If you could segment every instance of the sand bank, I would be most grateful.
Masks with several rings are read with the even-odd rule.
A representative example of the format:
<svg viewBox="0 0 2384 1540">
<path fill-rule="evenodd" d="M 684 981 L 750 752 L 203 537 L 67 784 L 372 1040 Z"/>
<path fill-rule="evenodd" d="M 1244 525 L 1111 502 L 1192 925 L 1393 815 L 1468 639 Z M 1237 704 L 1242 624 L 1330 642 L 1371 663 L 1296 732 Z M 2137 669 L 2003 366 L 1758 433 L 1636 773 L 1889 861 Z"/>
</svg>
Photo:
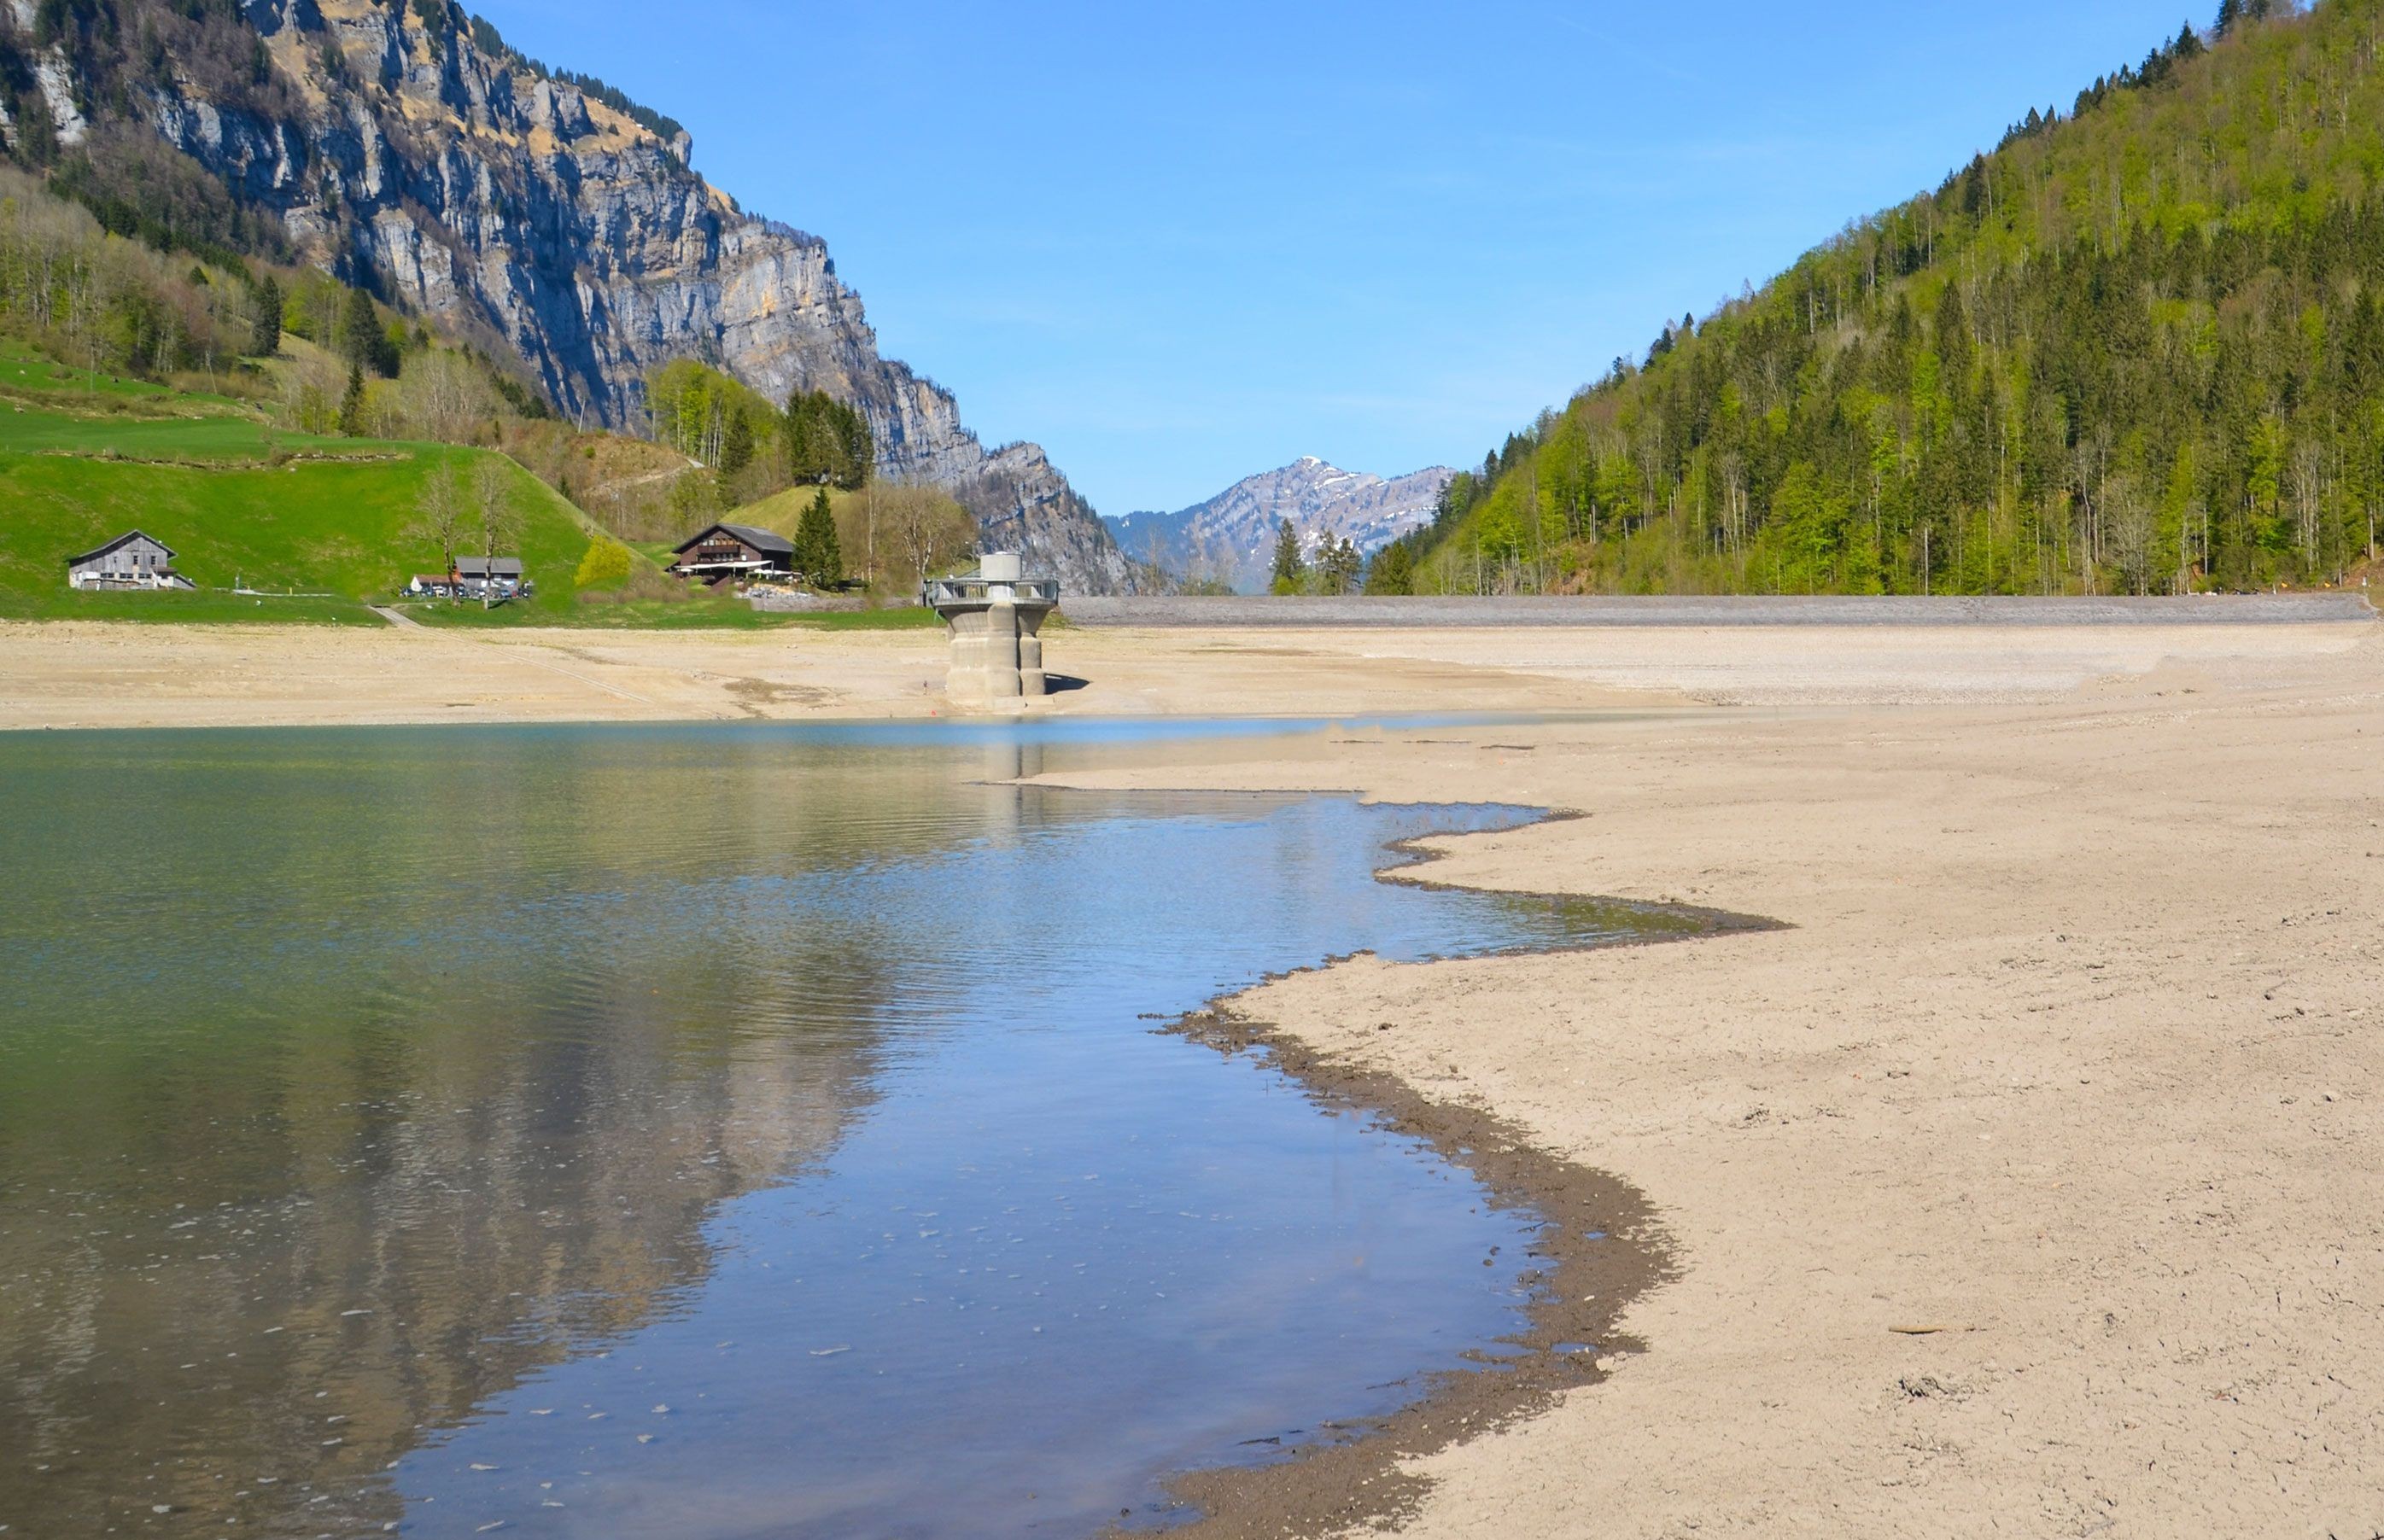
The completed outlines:
<svg viewBox="0 0 2384 1540">
<path fill-rule="evenodd" d="M 1384 799 L 1496 798 L 1579 810 L 1582 819 L 1448 843 L 1434 880 L 1687 901 L 1776 917 L 1794 929 L 1592 954 L 1396 967 L 1364 960 L 1268 985 L 1231 1008 L 1356 1075 L 1386 1074 L 1430 1099 L 1495 1114 L 1542 1149 L 1635 1188 L 1649 1214 L 1632 1240 L 1667 1252 L 1673 1275 L 1624 1305 L 1604 1382 L 1559 1393 L 1536 1413 L 1404 1463 L 1405 1533 L 1424 1536 L 1774 1534 L 2364 1534 L 2384 1527 L 2384 637 L 2327 655 L 2176 664 L 2038 703 L 1677 714 L 1600 724 L 1342 736 L 1261 762 L 1136 779 L 1200 785 L 1359 787 Z"/>
</svg>

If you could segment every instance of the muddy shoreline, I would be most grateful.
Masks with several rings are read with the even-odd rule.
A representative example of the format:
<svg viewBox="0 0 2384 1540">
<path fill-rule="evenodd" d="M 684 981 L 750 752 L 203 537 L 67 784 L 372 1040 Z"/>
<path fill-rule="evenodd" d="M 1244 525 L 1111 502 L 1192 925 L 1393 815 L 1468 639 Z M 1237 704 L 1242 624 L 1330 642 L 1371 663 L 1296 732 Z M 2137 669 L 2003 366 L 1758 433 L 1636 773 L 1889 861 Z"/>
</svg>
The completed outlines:
<svg viewBox="0 0 2384 1540">
<path fill-rule="evenodd" d="M 1443 1100 L 1391 1072 L 1355 1065 L 1237 1008 L 1243 988 L 1160 1028 L 1232 1056 L 1253 1052 L 1323 1107 L 1354 1112 L 1429 1146 L 1437 1158 L 1475 1176 L 1496 1208 L 1537 1213 L 1544 1221 L 1518 1280 L 1535 1291 L 1524 1325 L 1474 1368 L 1429 1375 L 1422 1396 L 1389 1416 L 1285 1433 L 1286 1457 L 1265 1464 L 1202 1469 L 1172 1478 L 1166 1489 L 1194 1518 L 1169 1533 L 1207 1540 L 1336 1533 L 1353 1526 L 1388 1527 L 1414 1512 L 1431 1484 L 1405 1468 L 1409 1460 L 1535 1415 L 1569 1391 L 1602 1383 L 1621 1361 L 1647 1348 L 1618 1325 L 1624 1310 L 1645 1292 L 1679 1275 L 1675 1245 L 1651 1201 L 1622 1178 L 1540 1150 L 1519 1124 L 1483 1106 Z M 1637 933 L 1579 945 L 1525 949 L 1493 955 L 1546 957 L 1676 943 L 1788 928 L 1777 921 L 1710 909 L 1483 888 L 1418 878 L 1419 867 L 1447 858 L 1430 834 L 1384 847 L 1397 860 L 1376 871 L 1376 880 L 1442 890 L 1481 892 L 1641 924 Z M 1552 808 L 1520 827 L 1572 821 L 1582 813 Z M 1274 979 L 1326 970 L 1348 959 L 1335 959 Z M 1384 1020 L 1375 1030 L 1396 1035 L 1399 1024 Z"/>
</svg>

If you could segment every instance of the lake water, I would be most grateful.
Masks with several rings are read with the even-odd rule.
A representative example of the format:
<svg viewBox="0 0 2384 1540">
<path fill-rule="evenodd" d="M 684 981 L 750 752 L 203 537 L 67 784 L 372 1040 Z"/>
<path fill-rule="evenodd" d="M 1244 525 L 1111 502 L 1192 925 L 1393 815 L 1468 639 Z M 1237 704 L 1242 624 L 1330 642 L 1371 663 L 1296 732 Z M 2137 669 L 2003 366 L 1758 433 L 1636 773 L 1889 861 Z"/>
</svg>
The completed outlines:
<svg viewBox="0 0 2384 1540">
<path fill-rule="evenodd" d="M 1518 1324 L 1533 1215 L 1498 1210 L 1466 1174 L 1358 1114 L 1327 1111 L 1263 1066 L 1155 1032 L 1152 1024 L 1273 972 L 1365 948 L 1406 959 L 1578 942 L 1616 924 L 1594 907 L 1423 890 L 1374 881 L 1386 840 L 1518 821 L 1515 809 L 1366 809 L 1345 798 L 1082 794 L 989 783 L 1144 752 L 1151 735 L 1298 729 L 1072 725 L 1029 727 L 460 728 L 0 738 L 0 1521 L 12 1538 L 106 1534 L 723 1536 L 1062 1534 L 1167 1520 L 1170 1472 L 1259 1457 L 1401 1405 Z"/>
</svg>

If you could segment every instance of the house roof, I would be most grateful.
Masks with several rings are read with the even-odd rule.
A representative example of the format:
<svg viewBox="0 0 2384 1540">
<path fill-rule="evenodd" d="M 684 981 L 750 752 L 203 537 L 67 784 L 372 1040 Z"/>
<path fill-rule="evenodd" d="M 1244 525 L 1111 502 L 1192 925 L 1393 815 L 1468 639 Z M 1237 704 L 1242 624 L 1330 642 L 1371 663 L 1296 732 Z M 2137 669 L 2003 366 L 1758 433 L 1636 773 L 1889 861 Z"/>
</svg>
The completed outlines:
<svg viewBox="0 0 2384 1540">
<path fill-rule="evenodd" d="M 75 565 L 103 557 L 136 540 L 147 540 L 163 551 L 169 561 L 176 555 L 170 548 L 135 528 L 90 552 L 69 557 L 68 561 L 69 565 Z"/>
<path fill-rule="evenodd" d="M 516 557 L 504 557 L 458 556 L 455 563 L 457 575 L 463 577 L 494 576 L 499 577 L 518 577 L 524 570 L 522 560 Z"/>
<path fill-rule="evenodd" d="M 717 532 L 727 534 L 757 551 L 772 554 L 791 555 L 794 549 L 792 541 L 785 537 L 765 529 L 737 524 L 722 522 L 712 525 L 675 548 L 675 553 L 682 555 Z"/>
</svg>

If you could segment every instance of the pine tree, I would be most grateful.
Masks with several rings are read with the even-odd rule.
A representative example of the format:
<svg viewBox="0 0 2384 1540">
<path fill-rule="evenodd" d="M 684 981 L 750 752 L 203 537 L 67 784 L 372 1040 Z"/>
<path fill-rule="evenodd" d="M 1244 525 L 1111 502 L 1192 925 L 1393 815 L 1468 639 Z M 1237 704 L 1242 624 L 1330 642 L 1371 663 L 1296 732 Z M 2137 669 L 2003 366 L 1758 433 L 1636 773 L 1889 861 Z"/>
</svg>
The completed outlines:
<svg viewBox="0 0 2384 1540">
<path fill-rule="evenodd" d="M 253 304 L 251 350 L 254 356 L 275 357 L 279 352 L 285 298 L 278 281 L 268 274 L 255 288 Z"/>
<path fill-rule="evenodd" d="M 1279 520 L 1278 536 L 1273 560 L 1273 589 L 1278 596 L 1299 592 L 1307 574 L 1307 565 L 1302 555 L 1298 536 L 1288 520 Z"/>
<path fill-rule="evenodd" d="M 362 290 L 347 290 L 336 333 L 338 353 L 351 364 L 368 368 L 383 376 L 393 376 L 397 371 L 396 350 L 381 325 L 371 297 Z"/>
<path fill-rule="evenodd" d="M 344 293 L 341 312 L 335 334 L 339 351 L 350 363 L 360 366 L 372 356 L 374 340 L 379 329 L 372 302 L 362 291 L 351 289 Z"/>
<path fill-rule="evenodd" d="M 720 453 L 719 468 L 723 477 L 734 477 L 745 469 L 753 460 L 755 445 L 752 428 L 744 410 L 740 407 L 731 409 L 724 433 Z"/>
<path fill-rule="evenodd" d="M 363 411 L 365 401 L 365 379 L 361 365 L 353 365 L 342 398 L 339 416 L 340 432 L 347 437 L 362 437 L 364 432 Z"/>
<path fill-rule="evenodd" d="M 1406 540 L 1394 541 L 1379 553 L 1368 568 L 1364 590 L 1369 594 L 1401 596 L 1414 593 L 1414 576 L 1411 553 Z"/>
<path fill-rule="evenodd" d="M 1322 545 L 1317 570 L 1317 590 L 1322 593 L 1337 595 L 1348 592 L 1357 587 L 1362 566 L 1362 560 L 1353 541 L 1346 537 L 1337 540 L 1328 539 Z"/>
<path fill-rule="evenodd" d="M 816 589 L 840 586 L 845 576 L 840 546 L 826 488 L 822 487 L 802 516 L 795 535 L 793 560 L 796 570 Z"/>
<path fill-rule="evenodd" d="M 2242 19 L 2241 0 L 2222 0 L 2214 29 L 2216 36 L 2222 39 L 2229 35 Z"/>
</svg>

